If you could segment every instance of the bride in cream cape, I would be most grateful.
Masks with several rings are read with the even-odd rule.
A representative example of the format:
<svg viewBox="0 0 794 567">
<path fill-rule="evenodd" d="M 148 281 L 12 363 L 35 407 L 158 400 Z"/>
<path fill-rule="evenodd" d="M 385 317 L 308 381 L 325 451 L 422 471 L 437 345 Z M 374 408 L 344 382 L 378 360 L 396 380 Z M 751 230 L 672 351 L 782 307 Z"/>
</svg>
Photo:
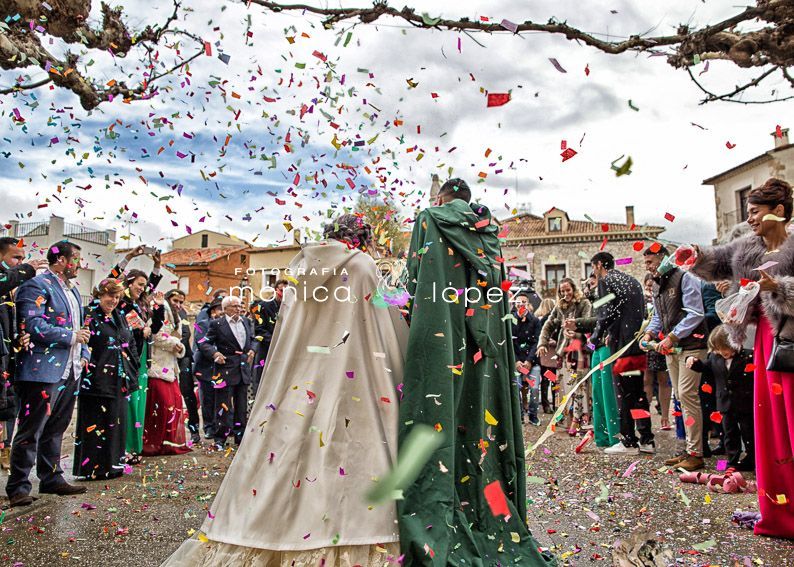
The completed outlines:
<svg viewBox="0 0 794 567">
<path fill-rule="evenodd" d="M 342 241 L 331 239 L 306 245 L 289 266 L 298 284 L 286 290 L 274 337 L 245 435 L 197 537 L 186 540 L 163 565 L 172 566 L 350 567 L 395 565 L 400 551 L 394 501 L 375 506 L 368 504 L 363 495 L 394 466 L 397 450 L 398 386 L 401 382 L 408 325 L 394 308 L 375 307 L 370 300 L 378 286 L 378 270 L 372 257 Z"/>
</svg>

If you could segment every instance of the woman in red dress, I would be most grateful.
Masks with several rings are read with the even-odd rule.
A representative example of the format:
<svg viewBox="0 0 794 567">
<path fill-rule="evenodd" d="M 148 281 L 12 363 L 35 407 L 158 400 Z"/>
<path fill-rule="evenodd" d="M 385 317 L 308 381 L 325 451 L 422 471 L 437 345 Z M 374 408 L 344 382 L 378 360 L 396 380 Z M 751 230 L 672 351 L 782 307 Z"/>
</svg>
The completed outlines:
<svg viewBox="0 0 794 567">
<path fill-rule="evenodd" d="M 163 324 L 154 334 L 149 376 L 149 387 L 146 402 L 146 413 L 143 436 L 143 454 L 149 456 L 187 453 L 192 450 L 186 446 L 185 415 L 182 398 L 178 383 L 179 371 L 178 359 L 186 353 L 175 325 L 175 318 L 170 306 L 160 294 L 156 294 L 155 301 L 163 312 Z"/>
</svg>

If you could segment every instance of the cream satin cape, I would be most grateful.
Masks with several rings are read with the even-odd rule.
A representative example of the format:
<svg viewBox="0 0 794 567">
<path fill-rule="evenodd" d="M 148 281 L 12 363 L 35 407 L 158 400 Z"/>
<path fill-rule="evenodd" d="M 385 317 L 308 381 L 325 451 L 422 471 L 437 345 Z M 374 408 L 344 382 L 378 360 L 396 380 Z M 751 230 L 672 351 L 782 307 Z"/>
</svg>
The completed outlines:
<svg viewBox="0 0 794 567">
<path fill-rule="evenodd" d="M 395 309 L 374 307 L 369 299 L 378 286 L 378 269 L 370 256 L 335 240 L 307 244 L 289 265 L 298 283 L 286 291 L 257 397 L 252 408 L 244 438 L 202 526 L 200 538 L 187 540 L 164 565 L 285 565 L 308 566 L 383 565 L 398 552 L 398 529 L 393 501 L 374 507 L 365 503 L 363 495 L 394 466 L 397 450 L 398 386 L 402 381 L 407 325 Z"/>
</svg>

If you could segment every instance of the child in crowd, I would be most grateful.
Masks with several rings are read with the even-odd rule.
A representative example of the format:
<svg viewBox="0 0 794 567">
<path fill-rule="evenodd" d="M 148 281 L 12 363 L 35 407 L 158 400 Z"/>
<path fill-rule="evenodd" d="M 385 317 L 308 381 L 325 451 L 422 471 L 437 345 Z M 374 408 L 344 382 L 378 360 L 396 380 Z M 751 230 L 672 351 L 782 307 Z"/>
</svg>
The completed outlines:
<svg viewBox="0 0 794 567">
<path fill-rule="evenodd" d="M 715 388 L 717 411 L 710 416 L 712 420 L 721 420 L 724 433 L 724 445 L 729 458 L 729 466 L 739 471 L 753 471 L 755 467 L 753 413 L 753 376 L 752 353 L 745 350 L 738 351 L 730 345 L 726 329 L 720 324 L 709 334 L 708 345 L 710 353 L 705 362 L 693 357 L 686 358 L 686 366 L 709 376 Z M 745 456 L 741 458 L 743 444 Z"/>
</svg>

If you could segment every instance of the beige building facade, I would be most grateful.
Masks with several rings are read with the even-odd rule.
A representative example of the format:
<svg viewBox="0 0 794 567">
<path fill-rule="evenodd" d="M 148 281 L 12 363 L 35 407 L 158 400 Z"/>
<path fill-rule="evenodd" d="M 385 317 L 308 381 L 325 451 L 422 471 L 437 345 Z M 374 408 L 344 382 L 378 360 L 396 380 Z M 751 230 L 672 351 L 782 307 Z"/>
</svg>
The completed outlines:
<svg viewBox="0 0 794 567">
<path fill-rule="evenodd" d="M 528 274 L 534 280 L 536 292 L 545 297 L 553 296 L 560 280 L 568 276 L 578 283 L 591 271 L 590 258 L 602 249 L 615 257 L 618 269 L 642 280 L 645 274 L 641 253 L 661 235 L 665 228 L 654 226 L 635 226 L 633 206 L 626 208 L 626 223 L 609 223 L 570 219 L 565 211 L 554 207 L 541 216 L 525 213 L 501 221 L 502 230 L 507 229 L 506 239 L 502 248 L 505 264 L 512 279 L 525 279 Z"/>
<path fill-rule="evenodd" d="M 250 245 L 247 242 L 229 235 L 209 230 L 201 230 L 201 231 L 173 240 L 171 250 L 182 249 L 214 248 L 231 247 L 235 248 Z"/>
<path fill-rule="evenodd" d="M 770 177 L 782 178 L 790 183 L 794 183 L 794 144 L 789 143 L 788 129 L 782 129 L 780 135 L 773 131 L 774 146 L 769 150 L 752 159 L 703 181 L 703 185 L 713 186 L 716 209 L 717 241 L 722 241 L 735 225 L 747 219 L 746 209 L 747 195 L 751 189 L 763 184 Z"/>
</svg>

